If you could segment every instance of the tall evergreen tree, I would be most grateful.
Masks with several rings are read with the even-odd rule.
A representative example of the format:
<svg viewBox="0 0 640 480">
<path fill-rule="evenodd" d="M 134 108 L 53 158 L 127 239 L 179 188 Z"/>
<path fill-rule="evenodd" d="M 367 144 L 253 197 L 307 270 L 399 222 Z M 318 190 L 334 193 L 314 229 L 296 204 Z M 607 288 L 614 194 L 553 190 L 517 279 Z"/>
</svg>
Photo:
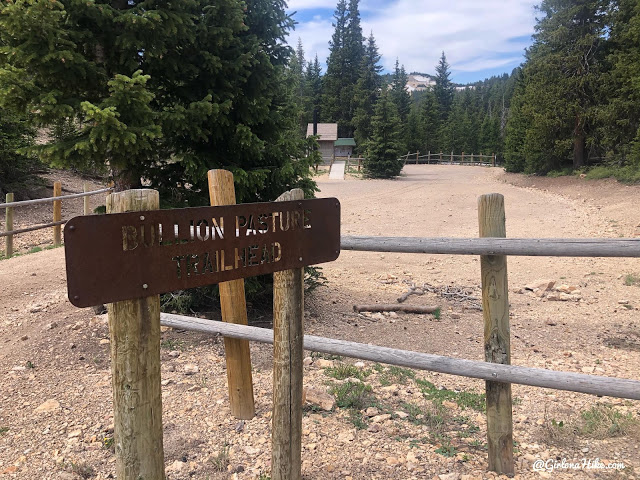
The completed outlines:
<svg viewBox="0 0 640 480">
<path fill-rule="evenodd" d="M 538 21 L 533 45 L 527 52 L 523 72 L 525 85 L 519 113 L 527 117 L 528 123 L 524 140 L 525 171 L 529 173 L 544 172 L 565 166 L 581 167 L 585 165 L 589 147 L 594 145 L 594 126 L 598 110 L 599 85 L 601 80 L 606 0 L 544 0 L 538 8 L 543 15 Z"/>
<path fill-rule="evenodd" d="M 305 78 L 307 89 L 305 100 L 305 110 L 309 116 L 313 119 L 313 112 L 317 110 L 319 119 L 323 117 L 321 110 L 322 98 L 322 74 L 320 65 L 317 54 L 316 54 L 313 62 L 310 61 L 307 66 Z"/>
<path fill-rule="evenodd" d="M 425 152 L 437 152 L 444 148 L 440 145 L 439 138 L 440 124 L 441 124 L 438 104 L 437 99 L 433 90 L 429 89 L 423 97 L 420 111 L 421 131 L 421 149 Z"/>
<path fill-rule="evenodd" d="M 401 126 L 400 135 L 400 139 L 403 150 L 408 148 L 409 135 L 407 123 L 411 107 L 411 98 L 409 93 L 406 88 L 408 76 L 403 66 L 398 65 L 400 60 L 396 59 L 394 72 L 392 78 L 390 94 L 391 101 L 395 104 L 399 117 Z M 415 117 L 414 127 L 417 131 L 417 117 Z"/>
<path fill-rule="evenodd" d="M 4 202 L 5 193 L 15 193 L 14 201 L 26 199 L 34 183 L 34 170 L 41 166 L 35 155 L 24 154 L 22 150 L 34 144 L 35 129 L 30 126 L 26 118 L 18 116 L 7 111 L 0 110 L 0 202 Z"/>
<path fill-rule="evenodd" d="M 375 106 L 382 87 L 382 79 L 380 74 L 382 67 L 379 63 L 381 57 L 378 51 L 378 49 L 372 32 L 368 38 L 364 57 L 360 68 L 360 72 L 354 94 L 354 98 L 355 110 L 353 120 L 353 125 L 355 129 L 354 136 L 356 143 L 356 147 L 359 152 L 364 152 L 365 146 L 371 135 L 371 119 L 373 115 Z"/>
<path fill-rule="evenodd" d="M 603 133 L 604 154 L 617 164 L 640 167 L 640 3 L 635 0 L 614 0 L 611 10 L 609 41 L 609 54 L 607 60 L 609 71 L 603 77 L 603 87 L 607 94 L 600 112 L 600 121 Z"/>
<path fill-rule="evenodd" d="M 435 81 L 434 92 L 438 105 L 441 123 L 442 122 L 446 121 L 453 105 L 453 101 L 455 89 L 453 84 L 450 79 L 450 72 L 444 51 L 443 50 L 438 64 L 436 67 L 436 77 Z"/>
<path fill-rule="evenodd" d="M 372 137 L 367 146 L 367 158 L 364 165 L 366 175 L 373 178 L 392 178 L 399 175 L 403 167 L 403 161 L 400 157 L 402 145 L 399 139 L 400 129 L 400 121 L 396 106 L 391 100 L 388 90 L 383 90 L 375 109 L 375 113 L 372 122 Z"/>
<path fill-rule="evenodd" d="M 0 39 L 2 57 L 7 61 L 0 67 L 0 104 L 6 108 L 32 112 L 37 127 L 48 127 L 66 121 L 78 127 L 73 134 L 39 147 L 38 153 L 55 165 L 79 166 L 107 162 L 120 189 L 138 185 L 142 176 L 163 192 L 163 198 L 206 203 L 206 171 L 211 168 L 226 168 L 235 172 L 238 201 L 272 199 L 291 186 L 313 187 L 304 161 L 300 159 L 305 145 L 295 132 L 297 128 L 290 87 L 285 80 L 285 69 L 292 53 L 284 38 L 294 22 L 286 15 L 284 0 L 249 0 L 244 3 L 234 0 L 196 0 L 168 4 L 151 1 L 71 2 L 19 1 L 0 6 Z"/>
<path fill-rule="evenodd" d="M 327 63 L 327 71 L 323 79 L 323 120 L 338 123 L 339 137 L 352 137 L 354 130 L 352 122 L 355 110 L 354 99 L 354 92 L 361 63 L 364 56 L 363 39 L 358 6 L 359 0 L 350 0 L 347 8 L 346 0 L 339 0 L 334 16 L 334 31 L 330 44 L 330 53 Z"/>
</svg>

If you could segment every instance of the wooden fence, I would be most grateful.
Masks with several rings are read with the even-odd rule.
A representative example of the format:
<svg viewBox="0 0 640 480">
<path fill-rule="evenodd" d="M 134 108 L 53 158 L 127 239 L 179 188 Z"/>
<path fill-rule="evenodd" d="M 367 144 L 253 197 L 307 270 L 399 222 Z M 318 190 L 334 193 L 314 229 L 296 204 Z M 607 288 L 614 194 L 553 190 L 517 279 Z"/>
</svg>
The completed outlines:
<svg viewBox="0 0 640 480">
<path fill-rule="evenodd" d="M 640 257 L 640 239 L 505 239 L 504 201 L 501 194 L 483 195 L 478 200 L 480 239 L 342 236 L 340 249 L 359 251 L 468 255 L 480 255 L 481 263 L 485 362 L 480 362 L 305 335 L 304 349 L 383 363 L 486 380 L 488 466 L 490 470 L 510 475 L 514 474 L 511 383 L 598 395 L 640 400 L 640 381 L 510 365 L 509 312 L 506 255 L 594 257 Z M 267 329 L 238 325 L 177 315 L 161 314 L 161 325 L 208 333 L 217 333 L 229 337 L 267 343 L 274 343 L 274 332 Z M 302 375 L 301 370 L 292 369 L 290 375 Z M 300 478 L 299 474 L 289 477 L 273 476 L 273 478 Z M 296 381 L 289 376 L 290 383 L 302 382 L 301 377 Z M 274 417 L 279 407 L 274 400 Z M 274 430 L 274 445 L 278 442 Z M 290 464 L 288 472 L 292 473 Z"/>
<path fill-rule="evenodd" d="M 83 186 L 84 193 L 66 195 L 62 196 L 62 191 L 61 182 L 54 182 L 53 189 L 53 197 L 38 199 L 14 202 L 14 193 L 6 193 L 6 203 L 0 204 L 0 208 L 5 208 L 5 231 L 0 233 L 0 237 L 5 237 L 5 257 L 9 258 L 13 256 L 13 237 L 16 235 L 41 229 L 53 227 L 53 242 L 54 246 L 61 246 L 61 231 L 62 225 L 68 220 L 62 220 L 61 211 L 61 205 L 62 201 L 78 198 L 84 198 L 83 212 L 85 216 L 91 213 L 89 206 L 88 197 L 94 195 L 110 192 L 114 188 L 106 188 L 93 191 L 89 191 L 87 182 Z M 44 203 L 53 203 L 53 209 L 52 222 L 14 230 L 14 208 Z"/>
<path fill-rule="evenodd" d="M 395 365 L 486 380 L 488 469 L 507 475 L 514 475 L 511 383 L 640 400 L 640 381 L 510 365 L 510 331 L 506 255 L 640 257 L 640 240 L 618 239 L 507 239 L 505 233 L 504 199 L 500 194 L 482 195 L 478 201 L 480 238 L 471 239 L 365 237 L 341 237 L 342 250 L 444 254 L 480 255 L 484 330 L 485 362 L 479 362 L 304 335 L 302 331 L 303 295 L 301 268 L 274 273 L 274 330 L 248 327 L 242 279 L 239 284 L 220 286 L 223 322 L 159 313 L 159 296 L 114 302 L 109 308 L 113 387 L 117 477 L 127 480 L 142 478 L 164 478 L 159 354 L 160 324 L 183 329 L 224 335 L 231 412 L 238 418 L 250 418 L 254 415 L 249 340 L 274 344 L 274 368 L 271 479 L 276 480 L 301 480 L 302 352 L 306 349 Z M 107 199 L 107 213 L 158 209 L 157 191 L 135 190 L 111 195 Z M 231 172 L 210 171 L 209 178 L 211 204 L 218 205 L 236 203 Z M 279 199 L 301 198 L 302 191 L 291 191 Z M 140 393 L 134 397 L 128 393 L 133 390 Z"/>
<path fill-rule="evenodd" d="M 459 155 L 452 153 L 434 152 L 430 152 L 420 155 L 420 152 L 408 153 L 402 157 L 406 164 L 447 164 L 468 165 L 491 166 L 495 167 L 497 164 L 497 157 L 495 153 L 488 155 L 469 153 L 463 152 Z"/>
</svg>

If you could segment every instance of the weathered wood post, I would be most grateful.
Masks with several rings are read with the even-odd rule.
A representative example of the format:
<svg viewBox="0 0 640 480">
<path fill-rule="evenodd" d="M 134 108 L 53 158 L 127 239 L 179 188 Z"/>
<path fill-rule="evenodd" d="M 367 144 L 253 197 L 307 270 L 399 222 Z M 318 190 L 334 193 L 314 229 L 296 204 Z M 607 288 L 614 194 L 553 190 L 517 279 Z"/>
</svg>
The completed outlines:
<svg viewBox="0 0 640 480">
<path fill-rule="evenodd" d="M 119 480 L 153 480 L 165 478 L 164 466 L 160 364 L 160 305 L 159 294 L 144 298 L 115 302 L 108 305 L 108 319 L 110 335 L 111 361 L 114 415 L 114 431 L 116 462 L 116 475 Z M 159 193 L 153 190 L 141 189 L 110 194 L 106 200 L 106 213 L 118 213 L 159 209 Z"/>
<path fill-rule="evenodd" d="M 417 151 L 416 154 L 416 165 L 418 164 L 419 160 L 419 151 Z"/>
<path fill-rule="evenodd" d="M 443 155 L 442 150 L 439 155 L 439 163 L 442 163 L 443 157 Z"/>
<path fill-rule="evenodd" d="M 470 160 L 470 164 L 473 165 L 474 163 L 474 155 L 472 152 Z"/>
<path fill-rule="evenodd" d="M 510 336 L 507 268 L 506 255 L 481 255 L 482 299 L 484 323 L 484 337 L 485 361 L 502 364 L 510 364 Z M 511 384 L 498 381 L 486 381 L 487 436 L 489 469 L 500 474 L 514 474 L 513 450 L 512 401 Z M 480 237 L 506 237 L 504 198 L 501 194 L 481 195 L 478 200 L 479 232 Z"/>
<path fill-rule="evenodd" d="M 496 165 L 496 155 L 494 152 L 492 155 L 492 166 L 495 167 Z"/>
<path fill-rule="evenodd" d="M 276 480 L 301 480 L 302 389 L 303 385 L 303 310 L 304 306 L 303 291 L 303 267 L 274 273 L 273 304 L 274 351 L 273 374 L 272 459 L 271 479 Z M 281 195 L 276 201 L 302 200 L 304 196 L 302 189 L 294 189 Z"/>
<path fill-rule="evenodd" d="M 53 203 L 53 222 L 57 222 L 61 221 L 62 217 L 61 212 L 61 200 L 55 200 Z M 61 225 L 55 225 L 53 228 L 53 243 L 56 247 L 61 245 Z M 62 191 L 61 182 L 54 182 L 53 189 L 53 196 L 58 197 L 62 195 Z"/>
<path fill-rule="evenodd" d="M 233 416 L 239 419 L 250 419 L 254 417 L 255 412 L 249 341 L 224 337 L 230 409 Z M 220 283 L 219 288 L 222 318 L 224 322 L 243 325 L 248 325 L 244 279 L 239 279 Z M 208 171 L 208 177 L 210 200 L 212 206 L 232 205 L 236 204 L 235 191 L 232 172 L 225 170 L 217 169 Z M 235 225 L 230 225 L 230 235 L 234 234 Z"/>
<path fill-rule="evenodd" d="M 5 208 L 5 232 L 9 232 L 13 230 L 13 217 L 14 207 L 9 206 Z M 10 234 L 5 236 L 5 257 L 8 258 L 12 257 L 13 253 L 13 235 Z M 14 200 L 14 193 L 6 193 L 6 203 L 12 203 Z"/>
<path fill-rule="evenodd" d="M 90 210 L 89 196 L 88 195 L 84 197 L 83 198 L 83 213 L 84 215 L 88 215 L 91 213 Z M 83 182 L 83 192 L 85 193 L 89 192 L 89 186 L 87 182 Z"/>
<path fill-rule="evenodd" d="M 428 151 L 427 164 L 430 164 L 431 154 L 430 150 Z"/>
<path fill-rule="evenodd" d="M 453 164 L 453 160 L 454 154 L 453 156 L 453 151 L 451 151 L 450 158 L 450 164 Z"/>
<path fill-rule="evenodd" d="M 464 151 L 462 151 L 461 156 L 461 165 L 465 164 L 464 163 Z"/>
</svg>

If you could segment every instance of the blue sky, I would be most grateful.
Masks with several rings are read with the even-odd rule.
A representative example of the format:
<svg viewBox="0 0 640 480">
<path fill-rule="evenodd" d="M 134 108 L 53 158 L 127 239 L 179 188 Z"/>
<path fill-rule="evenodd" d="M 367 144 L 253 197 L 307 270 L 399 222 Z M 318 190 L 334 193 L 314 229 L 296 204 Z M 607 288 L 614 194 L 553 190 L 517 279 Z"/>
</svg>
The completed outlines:
<svg viewBox="0 0 640 480">
<path fill-rule="evenodd" d="M 386 71 L 392 71 L 397 56 L 408 72 L 417 71 L 433 74 L 442 51 L 446 54 L 454 82 L 466 83 L 509 72 L 523 61 L 524 49 L 530 45 L 535 23 L 536 12 L 534 7 L 540 0 L 360 0 L 359 8 L 365 37 L 372 31 L 382 57 L 381 63 Z M 333 32 L 332 21 L 337 0 L 289 0 L 289 13 L 295 11 L 296 29 L 290 33 L 288 40 L 293 47 L 301 37 L 307 60 L 312 60 L 317 53 L 324 70 L 329 51 L 328 44 Z"/>
</svg>

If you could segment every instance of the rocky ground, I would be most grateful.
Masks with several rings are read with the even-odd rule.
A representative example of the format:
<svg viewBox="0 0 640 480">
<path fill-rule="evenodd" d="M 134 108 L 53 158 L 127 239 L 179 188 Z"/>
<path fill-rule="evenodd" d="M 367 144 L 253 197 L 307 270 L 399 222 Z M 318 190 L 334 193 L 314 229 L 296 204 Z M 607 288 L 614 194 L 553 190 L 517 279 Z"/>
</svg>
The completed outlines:
<svg viewBox="0 0 640 480">
<path fill-rule="evenodd" d="M 0 478 L 41 479 L 114 478 L 113 434 L 107 318 L 73 306 L 66 300 L 64 249 L 52 249 L 0 261 L 0 399 Z M 418 479 L 465 480 L 497 477 L 487 471 L 486 430 L 482 381 L 308 353 L 304 373 L 308 399 L 303 420 L 303 473 L 305 479 Z M 359 235 L 477 237 L 477 196 L 487 192 L 505 194 L 508 237 L 640 237 L 640 187 L 574 178 L 549 179 L 506 174 L 497 169 L 454 166 L 406 166 L 402 177 L 391 182 L 350 177 L 342 182 L 318 175 L 319 197 L 337 196 L 342 206 L 342 234 Z M 480 294 L 479 258 L 470 256 L 418 255 L 343 251 L 337 261 L 322 266 L 328 284 L 306 296 L 305 333 L 461 358 L 483 360 L 482 319 L 476 300 Z M 640 259 L 512 257 L 508 259 L 511 311 L 512 364 L 625 378 L 640 378 Z M 251 343 L 257 416 L 245 423 L 230 417 L 222 339 L 183 331 L 166 330 L 161 343 L 165 459 L 168 479 L 269 479 L 271 398 L 271 346 Z M 640 402 L 513 385 L 516 478 L 637 478 L 640 471 Z M 424 294 L 408 296 L 405 304 L 441 306 L 441 315 L 353 313 L 353 303 L 391 303 L 414 286 Z M 48 222 L 48 206 L 16 212 L 15 226 Z M 21 252 L 50 243 L 50 230 L 15 238 Z M 593 464 L 623 464 L 625 468 L 606 470 L 573 465 L 584 460 Z M 64 175 L 66 192 L 81 191 L 82 179 Z M 65 219 L 81 211 L 81 200 L 62 211 Z M 535 471 L 541 459 L 549 470 Z M 92 207 L 102 203 L 94 197 Z"/>
</svg>

